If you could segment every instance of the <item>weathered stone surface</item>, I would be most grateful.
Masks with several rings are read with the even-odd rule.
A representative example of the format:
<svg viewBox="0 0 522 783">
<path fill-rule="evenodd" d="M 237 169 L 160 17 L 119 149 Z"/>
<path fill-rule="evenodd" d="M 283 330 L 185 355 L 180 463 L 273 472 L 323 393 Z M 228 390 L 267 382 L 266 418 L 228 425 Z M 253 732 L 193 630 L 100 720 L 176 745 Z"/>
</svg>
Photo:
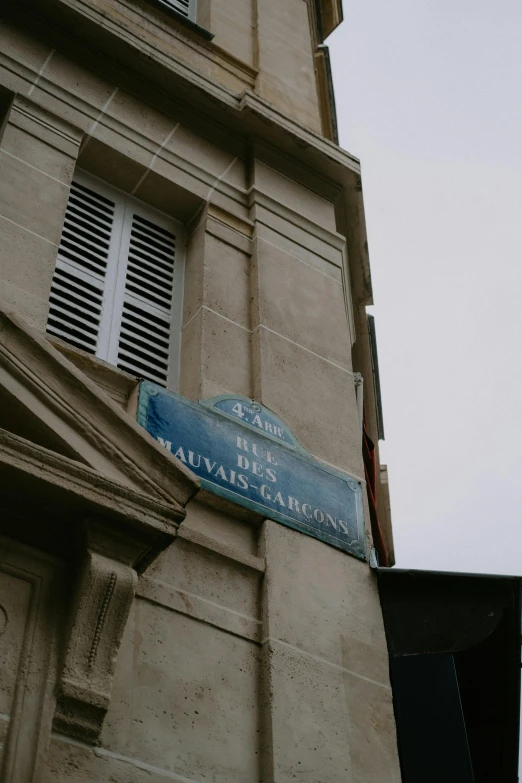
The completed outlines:
<svg viewBox="0 0 522 783">
<path fill-rule="evenodd" d="M 44 328 L 47 318 L 49 306 L 49 294 L 56 261 L 57 244 L 33 233 L 28 226 L 18 225 L 12 221 L 0 216 L 0 227 L 2 234 L 2 242 L 0 248 L 0 265 L 7 279 L 1 283 L 3 304 L 10 310 L 19 314 L 25 321 L 38 328 Z"/>
<path fill-rule="evenodd" d="M 320 136 L 322 121 L 313 61 L 317 38 L 312 0 L 260 0 L 255 7 L 240 0 L 200 0 L 197 20 L 216 34 L 211 44 L 147 0 L 100 0 L 95 3 L 27 2 L 38 7 L 38 21 L 7 0 L 12 26 L 0 26 L 0 104 L 5 112 L 0 154 L 5 175 L 0 186 L 0 291 L 15 313 L 40 331 L 0 315 L 0 427 L 0 468 L 9 552 L 0 546 L 0 603 L 10 616 L 3 632 L 0 608 L 0 738 L 5 783 L 40 780 L 50 783 L 206 783 L 330 783 L 398 783 L 399 775 L 384 637 L 376 589 L 367 565 L 320 542 L 226 505 L 190 501 L 197 487 L 191 474 L 135 424 L 136 380 L 102 365 L 71 347 L 62 355 L 43 337 L 51 279 L 70 181 L 75 165 L 187 225 L 180 392 L 193 400 L 230 392 L 254 396 L 280 415 L 310 453 L 344 470 L 362 476 L 361 435 L 351 369 L 361 369 L 369 386 L 371 371 L 361 303 L 371 296 L 358 161 Z M 38 548 L 54 552 L 50 570 Z M 29 553 L 17 539 L 33 542 Z"/>
<path fill-rule="evenodd" d="M 355 389 L 352 373 L 260 326 L 253 334 L 254 352 L 254 396 L 283 419 L 291 428 L 303 446 L 317 457 L 345 471 L 361 476 L 363 471 L 360 449 L 361 434 L 355 398 Z"/>
<path fill-rule="evenodd" d="M 357 674 L 388 684 L 388 665 L 384 632 L 376 583 L 366 564 L 311 538 L 280 526 L 271 521 L 265 521 L 263 537 L 267 567 L 267 578 L 264 586 L 268 627 L 267 634 L 322 658 L 338 666 L 344 666 Z M 285 594 L 285 602 L 280 600 L 280 594 Z"/>
<path fill-rule="evenodd" d="M 6 721 L 10 721 L 18 676 L 22 663 L 22 647 L 24 639 L 24 626 L 27 620 L 31 595 L 31 582 L 5 572 L 0 572 L 0 638 L 2 666 L 0 684 L 0 710 Z"/>
<path fill-rule="evenodd" d="M 132 653 L 126 656 L 128 668 L 122 668 L 119 675 L 124 701 L 119 705 L 117 684 L 103 737 L 104 746 L 116 753 L 139 760 L 151 766 L 197 781 L 211 777 L 218 783 L 250 783 L 258 780 L 257 765 L 257 711 L 258 651 L 255 645 L 147 601 L 139 600 L 136 605 L 133 623 Z M 133 702 L 126 701 L 130 685 Z"/>
<path fill-rule="evenodd" d="M 260 95 L 283 112 L 292 116 L 300 122 L 321 133 L 316 83 L 313 65 L 311 40 L 312 34 L 310 27 L 307 4 L 299 0 L 292 0 L 284 4 L 268 0 L 262 0 L 258 3 L 257 34 L 257 42 L 259 54 L 259 68 L 258 87 Z"/>
<path fill-rule="evenodd" d="M 0 187 L 0 222 L 2 233 L 0 260 L 5 296 L 4 306 L 10 304 L 33 324 L 41 328 L 45 325 L 48 309 L 48 297 L 70 184 L 81 138 L 79 131 L 28 99 L 16 97 L 9 107 L 0 141 L 0 160 L 2 171 Z M 24 308 L 24 291 L 29 299 Z"/>
<path fill-rule="evenodd" d="M 254 556 L 258 554 L 258 529 L 252 524 L 244 524 L 244 522 L 210 506 L 194 501 L 187 508 L 187 514 L 183 525 L 184 529 L 199 531 L 204 534 L 216 537 L 221 541 L 231 546 L 236 547 Z"/>
<path fill-rule="evenodd" d="M 74 601 L 74 614 L 66 647 L 64 664 L 59 681 L 54 726 L 57 731 L 90 742 L 95 741 L 99 736 L 111 696 L 112 681 L 120 642 L 134 595 L 137 578 L 136 573 L 130 568 L 93 552 L 88 550 L 81 574 L 76 586 L 77 594 Z"/>
<path fill-rule="evenodd" d="M 260 240 L 256 243 L 255 264 L 252 271 L 253 313 L 253 326 L 262 325 L 323 357 L 349 370 L 352 368 L 350 352 L 351 342 L 342 283 L 271 244 Z"/>
<path fill-rule="evenodd" d="M 232 393 L 237 393 L 250 396 L 252 387 L 251 364 L 251 335 L 250 330 L 240 326 L 212 311 L 202 307 L 183 330 L 181 359 L 182 363 L 181 386 L 181 393 L 196 400 L 202 397 L 202 380 L 204 379 Z"/>
<path fill-rule="evenodd" d="M 262 161 L 256 159 L 254 169 L 253 184 L 256 189 L 293 211 L 298 215 L 311 221 L 331 231 L 336 231 L 336 222 L 333 204 L 323 197 L 297 182 L 291 179 Z"/>
<path fill-rule="evenodd" d="M 186 270 L 187 288 L 184 311 L 184 323 L 189 322 L 203 306 L 229 319 L 239 325 L 249 329 L 251 318 L 250 293 L 250 259 L 247 254 L 225 242 L 205 230 L 207 221 L 203 221 L 190 238 Z"/>
<path fill-rule="evenodd" d="M 264 703 L 263 726 L 263 781 L 270 783 L 289 783 L 297 778 L 308 783 L 336 783 L 340 780 L 352 781 L 351 747 L 349 729 L 349 709 L 344 696 L 343 671 L 277 642 L 267 641 L 263 647 L 262 665 L 264 689 L 262 698 Z"/>
<path fill-rule="evenodd" d="M 395 732 L 395 725 L 391 690 L 380 683 L 374 683 L 345 671 L 343 675 L 345 700 L 349 711 L 350 744 L 352 760 L 352 779 L 354 783 L 400 783 L 401 779 Z"/>
<path fill-rule="evenodd" d="M 215 551 L 219 546 L 219 538 L 216 542 L 213 549 L 196 546 L 191 542 L 179 538 L 175 545 L 166 550 L 148 570 L 147 576 L 172 585 L 189 593 L 246 616 L 255 618 L 259 617 L 259 591 L 260 573 Z M 209 574 L 213 575 L 212 581 L 208 579 Z"/>
<path fill-rule="evenodd" d="M 62 619 L 60 603 L 66 584 L 64 564 L 37 550 L 18 544 L 0 535 L 0 707 L 2 714 L 0 721 L 0 777 L 3 783 L 14 783 L 35 779 L 41 772 L 50 730 L 53 710 L 53 692 L 56 680 L 56 662 L 60 623 Z"/>
</svg>

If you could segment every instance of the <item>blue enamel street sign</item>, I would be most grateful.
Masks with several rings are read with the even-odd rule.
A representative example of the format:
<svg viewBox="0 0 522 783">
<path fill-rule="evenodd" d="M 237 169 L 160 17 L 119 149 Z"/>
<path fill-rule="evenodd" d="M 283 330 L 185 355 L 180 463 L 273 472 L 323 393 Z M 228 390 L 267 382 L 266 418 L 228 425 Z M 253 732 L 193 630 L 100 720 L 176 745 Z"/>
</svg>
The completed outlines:
<svg viewBox="0 0 522 783">
<path fill-rule="evenodd" d="M 144 380 L 140 386 L 138 421 L 156 440 L 190 468 L 201 480 L 202 487 L 221 497 L 257 512 L 266 517 L 365 559 L 365 536 L 360 483 L 354 478 L 330 468 L 317 461 L 302 448 L 291 432 L 278 417 L 256 402 L 240 396 L 224 395 L 195 403 Z"/>
</svg>

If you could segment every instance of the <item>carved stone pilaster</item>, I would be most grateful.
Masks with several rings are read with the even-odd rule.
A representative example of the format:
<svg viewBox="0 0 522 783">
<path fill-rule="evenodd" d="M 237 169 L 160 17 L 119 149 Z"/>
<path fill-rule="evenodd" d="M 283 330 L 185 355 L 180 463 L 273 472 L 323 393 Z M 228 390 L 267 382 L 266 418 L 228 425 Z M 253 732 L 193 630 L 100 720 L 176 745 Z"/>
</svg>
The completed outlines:
<svg viewBox="0 0 522 783">
<path fill-rule="evenodd" d="M 58 687 L 58 695 L 54 723 L 55 730 L 89 742 L 95 742 L 98 737 L 109 705 L 117 654 L 136 588 L 137 574 L 131 567 L 88 549 L 78 580 L 61 676 Z"/>
</svg>

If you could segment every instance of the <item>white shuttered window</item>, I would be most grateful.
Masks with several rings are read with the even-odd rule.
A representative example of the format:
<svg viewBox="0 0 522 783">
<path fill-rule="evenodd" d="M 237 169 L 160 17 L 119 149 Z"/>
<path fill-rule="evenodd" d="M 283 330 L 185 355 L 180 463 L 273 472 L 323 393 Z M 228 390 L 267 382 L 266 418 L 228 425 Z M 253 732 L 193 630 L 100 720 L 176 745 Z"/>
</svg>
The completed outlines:
<svg viewBox="0 0 522 783">
<path fill-rule="evenodd" d="M 163 213 L 158 212 L 93 178 L 77 173 L 72 184 L 51 289 L 47 331 L 72 345 L 99 357 L 136 376 L 148 379 L 173 389 L 177 386 L 181 316 L 184 240 L 181 226 Z"/>
<path fill-rule="evenodd" d="M 157 0 L 163 5 L 176 11 L 192 21 L 196 21 L 196 0 Z"/>
</svg>

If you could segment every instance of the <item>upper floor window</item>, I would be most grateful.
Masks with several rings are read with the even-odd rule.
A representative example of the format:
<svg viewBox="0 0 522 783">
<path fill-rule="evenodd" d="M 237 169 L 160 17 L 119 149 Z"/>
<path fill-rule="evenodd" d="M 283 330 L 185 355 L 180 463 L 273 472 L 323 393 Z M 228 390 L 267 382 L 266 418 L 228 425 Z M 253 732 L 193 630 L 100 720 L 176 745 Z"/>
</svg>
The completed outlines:
<svg viewBox="0 0 522 783">
<path fill-rule="evenodd" d="M 51 289 L 47 332 L 132 374 L 176 389 L 179 363 L 184 238 L 181 226 L 169 217 L 91 177 L 77 172 L 72 183 Z"/>
<path fill-rule="evenodd" d="M 159 0 L 160 4 L 165 6 L 181 14 L 191 21 L 196 21 L 196 0 Z"/>
</svg>

